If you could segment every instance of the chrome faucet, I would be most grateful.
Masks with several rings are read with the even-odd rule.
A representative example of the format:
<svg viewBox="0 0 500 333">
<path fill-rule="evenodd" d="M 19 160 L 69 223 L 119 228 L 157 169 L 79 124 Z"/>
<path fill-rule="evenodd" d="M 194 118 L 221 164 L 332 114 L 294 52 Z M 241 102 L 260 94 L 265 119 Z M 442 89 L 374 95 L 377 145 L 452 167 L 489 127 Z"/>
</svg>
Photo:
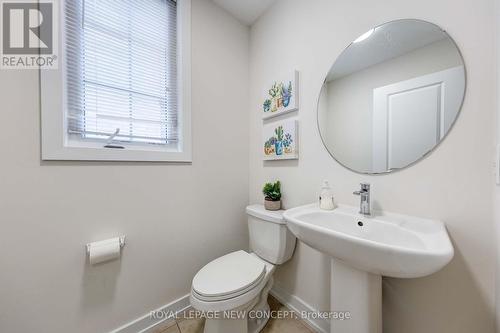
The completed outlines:
<svg viewBox="0 0 500 333">
<path fill-rule="evenodd" d="M 370 200 L 370 184 L 366 183 L 361 183 L 361 189 L 358 191 L 353 192 L 354 195 L 359 195 L 361 200 L 360 201 L 360 209 L 359 213 L 367 216 L 371 215 Z"/>
</svg>

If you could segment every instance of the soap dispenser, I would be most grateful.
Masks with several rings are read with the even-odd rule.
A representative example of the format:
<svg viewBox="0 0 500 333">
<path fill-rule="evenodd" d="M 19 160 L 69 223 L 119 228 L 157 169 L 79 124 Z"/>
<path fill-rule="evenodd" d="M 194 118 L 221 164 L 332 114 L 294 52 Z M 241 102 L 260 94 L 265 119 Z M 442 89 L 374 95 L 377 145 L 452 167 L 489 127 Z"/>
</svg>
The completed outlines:
<svg viewBox="0 0 500 333">
<path fill-rule="evenodd" d="M 327 210 L 333 210 L 335 207 L 334 199 L 332 191 L 330 186 L 328 180 L 324 180 L 321 190 L 321 193 L 319 199 L 319 203 L 320 209 Z"/>
</svg>

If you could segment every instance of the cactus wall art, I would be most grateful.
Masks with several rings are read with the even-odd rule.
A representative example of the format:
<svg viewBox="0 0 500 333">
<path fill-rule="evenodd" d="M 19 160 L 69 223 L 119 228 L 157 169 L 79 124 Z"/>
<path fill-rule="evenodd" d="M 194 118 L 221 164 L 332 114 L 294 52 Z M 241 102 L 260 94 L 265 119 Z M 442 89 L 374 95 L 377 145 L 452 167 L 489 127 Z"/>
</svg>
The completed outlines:
<svg viewBox="0 0 500 333">
<path fill-rule="evenodd" d="M 267 119 L 281 114 L 293 111 L 298 110 L 298 71 L 291 71 L 289 75 L 273 82 L 268 88 L 265 93 L 265 96 L 262 102 L 263 119 Z"/>
<path fill-rule="evenodd" d="M 283 121 L 279 121 L 264 125 L 263 130 L 263 146 L 264 160 L 293 159 L 298 159 L 298 143 L 297 130 L 298 124 L 297 120 L 287 120 Z"/>
</svg>

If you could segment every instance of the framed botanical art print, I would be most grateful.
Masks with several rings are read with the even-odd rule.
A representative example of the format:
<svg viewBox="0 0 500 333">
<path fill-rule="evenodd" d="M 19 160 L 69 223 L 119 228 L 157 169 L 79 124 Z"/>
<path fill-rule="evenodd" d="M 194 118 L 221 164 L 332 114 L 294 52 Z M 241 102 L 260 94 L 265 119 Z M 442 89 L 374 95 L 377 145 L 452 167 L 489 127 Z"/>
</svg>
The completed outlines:
<svg viewBox="0 0 500 333">
<path fill-rule="evenodd" d="M 298 120 L 284 120 L 263 125 L 263 140 L 262 147 L 264 155 L 264 160 L 298 159 Z"/>
<path fill-rule="evenodd" d="M 298 110 L 298 80 L 299 72 L 295 70 L 290 72 L 287 76 L 281 78 L 275 81 L 269 86 L 262 103 L 262 107 L 263 119 L 267 119 L 286 113 Z"/>
</svg>

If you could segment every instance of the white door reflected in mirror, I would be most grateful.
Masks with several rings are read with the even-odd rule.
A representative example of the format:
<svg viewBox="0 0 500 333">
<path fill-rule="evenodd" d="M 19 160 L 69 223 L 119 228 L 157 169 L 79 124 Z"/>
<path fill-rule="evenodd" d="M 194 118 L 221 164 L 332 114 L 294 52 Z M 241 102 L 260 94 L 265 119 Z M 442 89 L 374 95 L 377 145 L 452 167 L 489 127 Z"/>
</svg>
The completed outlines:
<svg viewBox="0 0 500 333">
<path fill-rule="evenodd" d="M 465 91 L 465 67 L 458 48 L 448 34 L 436 25 L 420 20 L 407 19 L 390 22 L 370 30 L 370 34 L 353 42 L 336 60 L 325 79 L 318 102 L 318 125 L 322 139 L 328 151 L 341 164 L 354 171 L 362 173 L 384 173 L 407 167 L 420 159 L 434 149 L 448 133 L 457 117 L 462 104 Z"/>
</svg>

